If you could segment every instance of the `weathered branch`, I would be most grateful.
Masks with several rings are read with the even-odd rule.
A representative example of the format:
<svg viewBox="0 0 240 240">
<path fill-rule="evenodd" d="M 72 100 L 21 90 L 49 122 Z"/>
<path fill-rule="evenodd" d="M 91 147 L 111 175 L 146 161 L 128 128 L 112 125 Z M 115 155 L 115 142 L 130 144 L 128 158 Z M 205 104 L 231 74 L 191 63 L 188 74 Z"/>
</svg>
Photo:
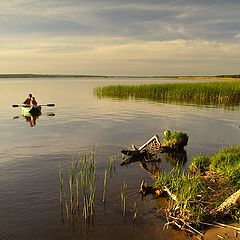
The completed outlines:
<svg viewBox="0 0 240 240">
<path fill-rule="evenodd" d="M 233 206 L 238 206 L 240 203 L 240 188 L 238 191 L 234 193 L 223 202 L 218 208 L 213 210 L 212 213 L 217 215 L 218 214 L 223 214 L 223 215 L 227 214 L 228 210 Z"/>
<path fill-rule="evenodd" d="M 168 187 L 164 186 L 163 189 L 163 191 L 167 192 L 167 193 L 174 201 L 178 203 L 178 201 L 176 195 L 172 193 Z"/>
<path fill-rule="evenodd" d="M 137 149 L 140 151 L 143 150 L 146 146 L 150 144 L 151 142 L 156 141 L 156 142 L 159 146 L 160 148 L 161 146 L 161 142 L 159 140 L 159 136 L 157 135 L 155 135 L 151 138 L 141 146 Z"/>
</svg>

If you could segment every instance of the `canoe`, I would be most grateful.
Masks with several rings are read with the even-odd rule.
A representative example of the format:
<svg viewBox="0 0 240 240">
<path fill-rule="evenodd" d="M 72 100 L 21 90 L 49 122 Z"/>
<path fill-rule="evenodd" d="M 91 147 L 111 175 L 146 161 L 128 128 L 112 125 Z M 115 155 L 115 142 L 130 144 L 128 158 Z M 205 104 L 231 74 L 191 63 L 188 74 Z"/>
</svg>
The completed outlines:
<svg viewBox="0 0 240 240">
<path fill-rule="evenodd" d="M 40 116 L 41 114 L 41 106 L 35 107 L 23 106 L 22 109 L 22 115 L 26 117 L 36 116 Z"/>
</svg>

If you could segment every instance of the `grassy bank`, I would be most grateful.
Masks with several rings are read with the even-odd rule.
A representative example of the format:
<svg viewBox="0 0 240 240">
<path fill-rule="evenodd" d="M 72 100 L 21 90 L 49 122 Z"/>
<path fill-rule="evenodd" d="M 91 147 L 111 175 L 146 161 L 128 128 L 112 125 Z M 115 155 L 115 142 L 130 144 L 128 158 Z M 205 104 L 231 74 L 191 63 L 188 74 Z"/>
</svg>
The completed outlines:
<svg viewBox="0 0 240 240">
<path fill-rule="evenodd" d="M 106 97 L 126 99 L 132 98 L 139 99 L 146 99 L 152 101 L 185 102 L 201 104 L 208 104 L 208 103 L 220 105 L 239 105 L 240 99 L 240 81 L 227 81 L 225 82 L 212 82 L 190 83 L 180 83 L 158 84 L 134 85 L 114 85 L 96 88 L 94 92 L 99 98 Z"/>
<path fill-rule="evenodd" d="M 239 174 L 240 170 L 240 145 L 227 147 L 220 150 L 215 154 L 211 156 L 198 156 L 193 158 L 190 167 L 191 171 L 188 173 L 182 172 L 176 169 L 170 172 L 164 172 L 160 174 L 155 184 L 156 187 L 168 189 L 174 197 L 174 201 L 170 201 L 169 207 L 167 211 L 167 217 L 170 219 L 174 219 L 176 223 L 188 223 L 194 226 L 200 226 L 202 222 L 211 223 L 219 219 L 219 214 L 221 212 L 220 219 L 223 220 L 222 212 L 218 211 L 219 207 L 227 198 L 240 189 L 240 178 Z M 224 210 L 224 216 L 228 215 L 240 223 L 240 210 L 236 205 L 232 204 Z"/>
</svg>

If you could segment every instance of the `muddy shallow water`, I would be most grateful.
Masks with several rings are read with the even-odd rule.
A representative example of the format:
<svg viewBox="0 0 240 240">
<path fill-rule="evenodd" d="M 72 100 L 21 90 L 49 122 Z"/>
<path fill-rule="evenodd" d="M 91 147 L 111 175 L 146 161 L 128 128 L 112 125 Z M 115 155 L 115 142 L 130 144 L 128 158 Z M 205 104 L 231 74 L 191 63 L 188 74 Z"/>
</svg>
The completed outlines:
<svg viewBox="0 0 240 240">
<path fill-rule="evenodd" d="M 153 181 L 147 172 L 136 163 L 126 166 L 120 167 L 121 156 L 119 151 L 134 144 L 139 146 L 155 134 L 161 135 L 165 129 L 185 131 L 189 136 L 189 142 L 187 148 L 187 166 L 192 157 L 200 153 L 212 154 L 222 147 L 240 143 L 240 115 L 239 108 L 228 110 L 211 106 L 175 105 L 135 100 L 97 99 L 93 94 L 93 89 L 98 86 L 116 83 L 121 84 L 135 84 L 153 82 L 166 82 L 170 80 L 92 78 L 80 79 L 0 79 L 0 126 L 1 130 L 0 147 L 0 239 L 128 239 L 183 239 L 183 234 L 172 230 L 162 230 L 165 221 L 161 215 L 156 215 L 157 201 L 151 196 L 141 200 L 138 190 L 142 179 L 149 183 Z M 70 162 L 75 160 L 79 152 L 90 150 L 96 144 L 97 183 L 95 205 L 95 216 L 93 226 L 87 227 L 81 217 L 69 222 L 63 210 L 63 217 L 59 201 L 59 191 L 58 168 L 60 164 L 66 169 Z M 37 119 L 34 127 L 22 116 L 20 108 L 12 108 L 11 104 L 20 104 L 30 92 L 34 94 L 40 104 L 55 103 L 55 107 L 43 107 L 42 115 Z M 105 207 L 102 202 L 103 180 L 104 167 L 108 165 L 110 154 L 118 154 L 115 165 L 116 171 L 107 181 L 107 192 Z M 126 218 L 122 219 L 122 208 L 120 194 L 124 181 L 127 185 L 126 196 Z M 172 169 L 171 162 L 160 161 L 157 166 L 162 169 Z M 133 208 L 135 201 L 138 207 L 136 220 L 133 225 Z"/>
</svg>

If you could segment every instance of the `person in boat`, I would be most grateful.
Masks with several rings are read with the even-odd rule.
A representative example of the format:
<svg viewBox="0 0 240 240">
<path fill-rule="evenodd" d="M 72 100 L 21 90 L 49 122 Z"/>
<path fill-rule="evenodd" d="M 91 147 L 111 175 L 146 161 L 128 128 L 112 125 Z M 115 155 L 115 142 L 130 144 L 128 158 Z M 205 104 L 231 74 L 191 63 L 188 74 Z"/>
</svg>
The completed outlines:
<svg viewBox="0 0 240 240">
<path fill-rule="evenodd" d="M 35 98 L 36 97 L 32 97 L 31 101 L 30 102 L 30 106 L 34 107 L 35 108 L 39 107 L 37 106 L 37 102 Z"/>
<path fill-rule="evenodd" d="M 23 102 L 23 104 L 28 105 L 30 106 L 33 96 L 31 95 L 33 94 L 29 94 L 28 98 Z"/>
</svg>

